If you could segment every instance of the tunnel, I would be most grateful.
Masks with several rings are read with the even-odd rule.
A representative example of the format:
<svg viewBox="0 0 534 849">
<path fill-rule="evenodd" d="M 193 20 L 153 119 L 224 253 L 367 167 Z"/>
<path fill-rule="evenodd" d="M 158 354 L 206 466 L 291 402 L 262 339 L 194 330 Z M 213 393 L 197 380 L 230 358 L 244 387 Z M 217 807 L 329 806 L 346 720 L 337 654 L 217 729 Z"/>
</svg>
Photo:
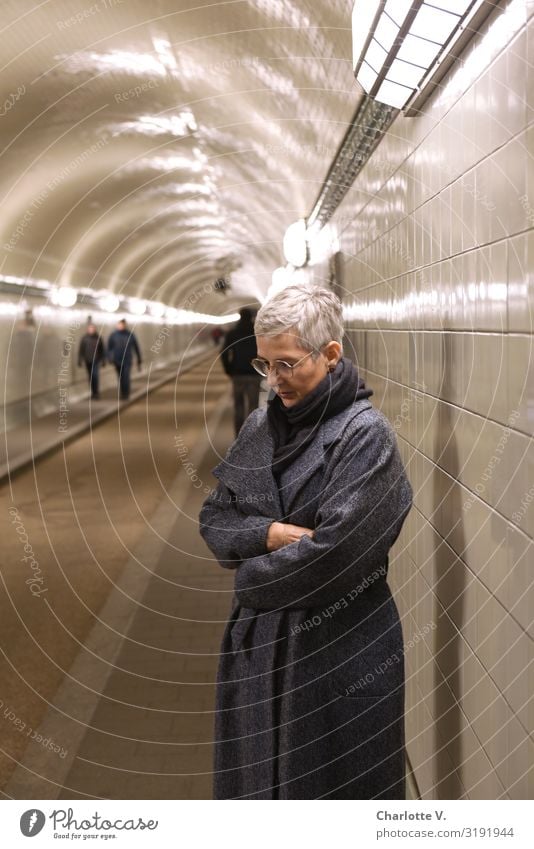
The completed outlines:
<svg viewBox="0 0 534 849">
<path fill-rule="evenodd" d="M 531 800 L 534 795 L 533 692 L 534 434 L 534 3 L 530 0 L 230 0 L 95 0 L 3 0 L 2 13 L 0 289 L 2 537 L 0 607 L 0 788 L 4 802 L 122 800 L 403 799 L 406 806 L 437 800 Z"/>
</svg>

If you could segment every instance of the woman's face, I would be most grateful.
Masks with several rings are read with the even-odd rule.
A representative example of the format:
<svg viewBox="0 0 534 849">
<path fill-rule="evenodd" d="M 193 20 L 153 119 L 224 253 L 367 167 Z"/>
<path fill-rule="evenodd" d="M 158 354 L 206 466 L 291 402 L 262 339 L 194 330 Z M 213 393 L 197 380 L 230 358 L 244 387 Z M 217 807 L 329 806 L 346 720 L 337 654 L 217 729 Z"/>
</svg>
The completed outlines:
<svg viewBox="0 0 534 849">
<path fill-rule="evenodd" d="M 257 336 L 257 357 L 268 361 L 272 367 L 275 360 L 281 360 L 293 365 L 304 357 L 306 357 L 294 370 L 292 375 L 280 375 L 273 367 L 269 372 L 267 379 L 269 386 L 274 389 L 281 399 L 285 407 L 291 407 L 303 399 L 323 379 L 330 369 L 334 368 L 341 356 L 341 345 L 333 341 L 323 346 L 317 357 L 305 356 L 310 352 L 301 347 L 299 338 L 290 331 L 273 336 Z"/>
</svg>

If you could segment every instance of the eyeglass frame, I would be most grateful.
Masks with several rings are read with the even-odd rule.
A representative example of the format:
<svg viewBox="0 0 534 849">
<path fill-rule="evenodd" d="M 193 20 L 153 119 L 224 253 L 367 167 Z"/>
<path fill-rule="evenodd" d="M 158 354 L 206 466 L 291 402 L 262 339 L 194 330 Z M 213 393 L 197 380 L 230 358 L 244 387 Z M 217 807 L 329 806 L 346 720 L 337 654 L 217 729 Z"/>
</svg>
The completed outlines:
<svg viewBox="0 0 534 849">
<path fill-rule="evenodd" d="M 267 378 L 271 370 L 277 371 L 276 366 L 267 365 L 267 361 L 261 358 L 253 358 L 250 362 L 250 364 L 262 377 Z M 274 363 L 280 363 L 288 368 L 292 379 L 293 375 L 293 370 L 308 357 L 317 351 L 319 353 L 321 348 L 328 343 L 323 343 L 319 349 L 314 349 L 308 353 L 294 364 L 292 365 L 282 360 L 275 360 Z M 267 372 L 265 373 L 259 370 L 255 364 L 257 362 L 266 364 Z M 277 373 L 280 374 L 279 370 Z"/>
</svg>

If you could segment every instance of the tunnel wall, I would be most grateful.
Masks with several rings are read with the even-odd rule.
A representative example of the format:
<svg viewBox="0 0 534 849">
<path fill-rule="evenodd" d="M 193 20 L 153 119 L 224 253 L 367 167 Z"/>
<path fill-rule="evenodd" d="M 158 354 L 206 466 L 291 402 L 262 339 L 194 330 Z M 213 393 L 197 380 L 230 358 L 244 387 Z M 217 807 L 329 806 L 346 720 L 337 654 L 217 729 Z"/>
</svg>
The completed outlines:
<svg viewBox="0 0 534 849">
<path fill-rule="evenodd" d="M 418 118 L 398 117 L 336 213 L 344 260 L 345 305 L 348 315 L 348 343 L 354 346 L 361 371 L 375 392 L 374 401 L 392 421 L 415 493 L 414 506 L 398 544 L 388 576 L 403 618 L 407 682 L 406 701 L 407 751 L 422 798 L 532 798 L 533 745 L 526 735 L 533 722 L 528 713 L 528 662 L 532 660 L 532 603 L 527 605 L 534 558 L 534 446 L 533 441 L 534 403 L 532 309 L 534 302 L 534 68 L 532 64 L 534 37 L 534 4 L 519 0 L 508 3 L 501 17 L 492 17 Z"/>
<path fill-rule="evenodd" d="M 20 298 L 2 295 L 0 306 L 0 356 L 5 365 L 0 378 L 0 388 L 3 407 L 0 430 L 12 428 L 21 423 L 27 423 L 29 410 L 33 418 L 52 412 L 59 407 L 60 392 L 67 392 L 69 401 L 74 402 L 89 394 L 86 368 L 77 366 L 79 345 L 90 315 L 106 343 L 121 314 L 112 314 L 88 307 L 59 308 L 46 303 L 43 299 L 26 297 L 22 308 Z M 204 350 L 213 345 L 209 334 L 211 328 L 200 325 L 168 325 L 162 320 L 143 316 L 127 320 L 138 340 L 145 369 L 157 369 Z M 113 366 L 101 370 L 101 390 L 117 386 L 117 376 Z"/>
</svg>

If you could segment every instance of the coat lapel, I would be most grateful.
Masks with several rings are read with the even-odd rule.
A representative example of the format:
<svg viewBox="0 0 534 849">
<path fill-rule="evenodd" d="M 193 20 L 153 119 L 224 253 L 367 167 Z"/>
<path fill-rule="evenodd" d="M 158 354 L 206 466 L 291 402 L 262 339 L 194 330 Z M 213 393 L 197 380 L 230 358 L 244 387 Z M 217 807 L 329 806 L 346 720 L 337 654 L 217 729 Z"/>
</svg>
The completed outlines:
<svg viewBox="0 0 534 849">
<path fill-rule="evenodd" d="M 273 451 L 273 441 L 269 431 L 266 415 L 262 416 L 257 426 L 241 434 L 231 447 L 225 459 L 213 469 L 213 474 L 240 498 L 239 507 L 246 513 L 263 515 L 276 520 L 283 520 L 284 516 L 289 514 L 298 495 L 319 468 L 325 465 L 325 450 L 340 438 L 348 422 L 362 411 L 373 406 L 366 399 L 362 399 L 320 425 L 314 439 L 283 474 L 281 479 L 283 504 L 271 467 Z"/>
<path fill-rule="evenodd" d="M 325 453 L 330 446 L 340 438 L 348 422 L 361 411 L 372 406 L 367 400 L 363 399 L 356 402 L 335 416 L 324 421 L 318 428 L 315 437 L 305 450 L 286 471 L 282 478 L 282 499 L 286 514 L 290 513 L 298 496 L 318 469 L 325 466 Z"/>
<path fill-rule="evenodd" d="M 263 416 L 256 428 L 252 428 L 238 438 L 231 447 L 225 459 L 213 469 L 212 473 L 234 493 L 242 498 L 239 505 L 243 511 L 263 515 L 277 520 L 284 518 L 278 488 L 271 469 L 273 449 L 273 441 L 268 428 L 266 416 Z"/>
</svg>

